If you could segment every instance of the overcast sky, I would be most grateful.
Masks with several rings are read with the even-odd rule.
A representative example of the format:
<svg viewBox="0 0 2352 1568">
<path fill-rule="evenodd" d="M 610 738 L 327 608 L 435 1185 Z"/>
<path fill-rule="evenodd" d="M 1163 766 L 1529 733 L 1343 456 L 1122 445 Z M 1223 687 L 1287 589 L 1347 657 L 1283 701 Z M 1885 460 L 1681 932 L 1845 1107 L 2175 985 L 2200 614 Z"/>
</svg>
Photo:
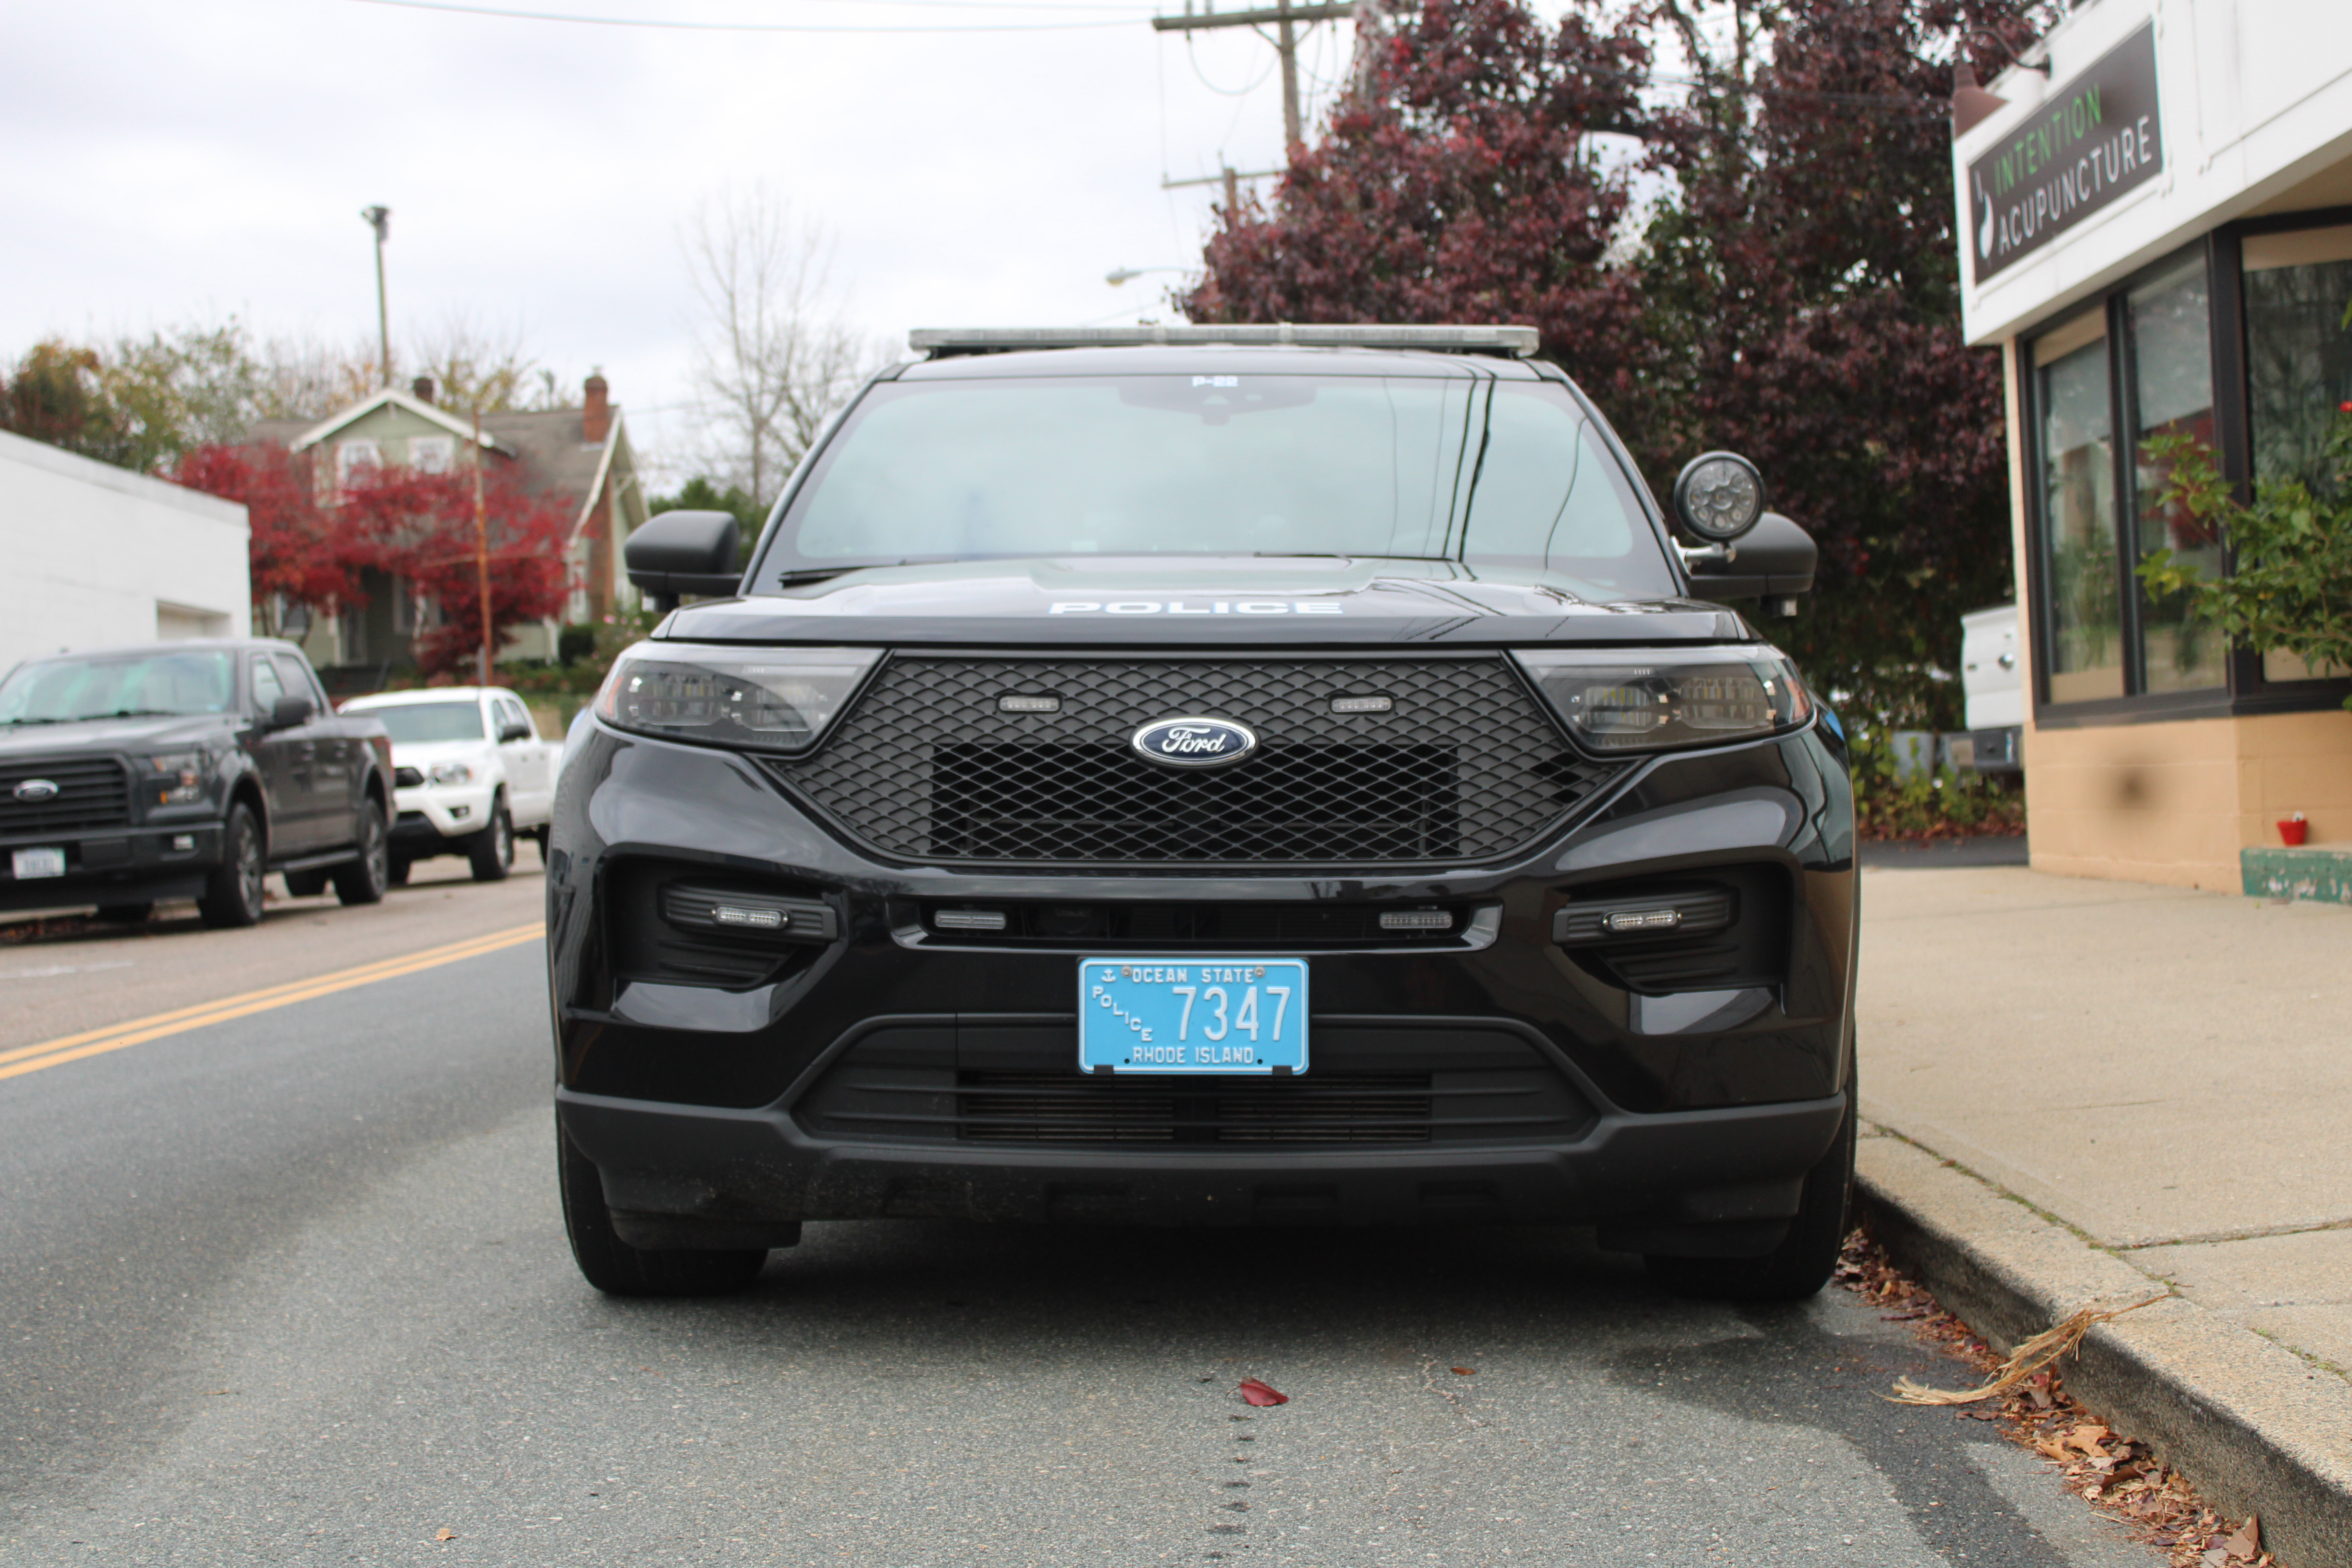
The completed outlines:
<svg viewBox="0 0 2352 1568">
<path fill-rule="evenodd" d="M 1071 30 L 770 34 L 673 31 L 502 18 L 350 0 L 0 0 L 7 47 L 0 55 L 0 353 L 11 359 L 47 333 L 83 338 L 238 315 L 260 335 L 310 334 L 345 344 L 373 338 L 376 303 L 366 205 L 393 208 L 388 263 L 394 342 L 465 311 L 486 326 L 520 329 L 531 352 L 572 384 L 601 364 L 639 443 L 658 458 L 682 456 L 692 312 L 677 237 L 680 218 L 703 198 L 762 178 L 839 237 L 839 268 L 859 322 L 897 341 L 915 324 L 1073 323 L 1164 314 L 1169 272 L 1109 288 L 1108 270 L 1196 263 L 1212 191 L 1162 192 L 1160 180 L 1279 161 L 1280 102 L 1272 49 L 1244 29 L 1181 38 L 1149 29 L 1153 6 L 1070 0 L 484 0 L 504 9 L 678 20 L 906 28 L 1087 22 Z M 1353 30 L 1324 26 L 1305 51 L 1319 102 L 1346 66 Z"/>
</svg>

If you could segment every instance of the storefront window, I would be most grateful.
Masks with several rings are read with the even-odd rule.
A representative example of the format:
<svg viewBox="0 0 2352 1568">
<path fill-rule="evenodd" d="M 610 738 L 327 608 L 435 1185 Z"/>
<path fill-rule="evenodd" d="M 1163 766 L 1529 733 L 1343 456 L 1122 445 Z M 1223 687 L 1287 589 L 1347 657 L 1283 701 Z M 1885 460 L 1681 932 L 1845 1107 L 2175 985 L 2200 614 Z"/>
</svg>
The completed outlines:
<svg viewBox="0 0 2352 1568">
<path fill-rule="evenodd" d="M 2250 419 L 2254 473 L 2257 483 L 2298 478 L 2317 489 L 2330 486 L 2323 454 L 2327 432 L 2342 404 L 2352 400 L 2352 333 L 2345 326 L 2347 306 L 2352 306 L 2352 226 L 2247 237 L 2242 246 Z M 2313 671 L 2292 655 L 2273 651 L 2263 659 L 2265 680 L 2298 680 L 2334 671 Z"/>
<path fill-rule="evenodd" d="M 2107 346 L 2103 315 L 2093 314 L 2052 332 L 2035 344 L 2036 405 L 2040 413 L 2041 481 L 2043 526 L 2049 700 L 2053 703 L 2123 696 L 2125 684 L 2118 584 L 2115 470 Z"/>
<path fill-rule="evenodd" d="M 2216 446 L 2208 279 L 2202 253 L 2181 259 L 2128 293 L 2126 303 L 2132 361 L 2136 561 L 2168 548 L 2177 561 L 2216 577 L 2224 571 L 2223 550 L 2214 529 L 2162 499 L 2169 467 L 2149 461 L 2145 446 L 2151 437 L 2184 434 L 2210 451 Z M 2224 640 L 2187 616 L 2188 595 L 2150 598 L 2142 590 L 2137 619 L 2143 690 L 2158 692 L 2217 688 L 2227 684 Z"/>
</svg>

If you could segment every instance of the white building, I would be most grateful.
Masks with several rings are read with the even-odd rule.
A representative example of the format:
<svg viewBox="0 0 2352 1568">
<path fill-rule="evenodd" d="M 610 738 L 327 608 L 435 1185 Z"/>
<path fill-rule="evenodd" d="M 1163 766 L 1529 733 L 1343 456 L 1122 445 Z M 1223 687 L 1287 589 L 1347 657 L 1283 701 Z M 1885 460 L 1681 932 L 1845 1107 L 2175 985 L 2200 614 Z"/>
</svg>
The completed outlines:
<svg viewBox="0 0 2352 1568">
<path fill-rule="evenodd" d="M 2253 887 L 2253 857 L 2276 853 L 2279 819 L 2304 813 L 2314 842 L 2352 843 L 2352 716 L 2342 709 L 2347 673 L 2230 647 L 2146 591 L 2133 569 L 2160 547 L 2215 573 L 2230 569 L 2221 542 L 2161 498 L 2166 474 L 2146 455 L 2148 437 L 2179 433 L 2205 445 L 2242 495 L 2261 481 L 2313 474 L 2321 444 L 2352 389 L 2352 6 L 2344 0 L 2083 0 L 1983 94 L 1957 92 L 1955 156 L 1968 340 L 2003 353 L 2017 574 L 2025 613 L 2025 769 L 2034 865 L 2052 871 L 2218 888 Z"/>
<path fill-rule="evenodd" d="M 247 507 L 0 431 L 0 673 L 30 656 L 175 638 L 249 636 L 252 628 Z"/>
</svg>

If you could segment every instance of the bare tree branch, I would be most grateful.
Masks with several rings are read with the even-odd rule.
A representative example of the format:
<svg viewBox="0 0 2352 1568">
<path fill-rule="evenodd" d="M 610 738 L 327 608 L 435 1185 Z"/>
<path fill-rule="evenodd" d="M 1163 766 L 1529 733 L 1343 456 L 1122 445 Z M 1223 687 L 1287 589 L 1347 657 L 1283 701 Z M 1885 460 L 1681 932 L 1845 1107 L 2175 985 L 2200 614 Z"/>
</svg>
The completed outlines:
<svg viewBox="0 0 2352 1568">
<path fill-rule="evenodd" d="M 768 501 L 834 412 L 845 401 L 879 357 L 874 345 L 849 325 L 832 273 L 834 241 L 821 226 L 800 218 L 762 183 L 705 203 L 681 228 L 680 240 L 701 315 L 694 383 L 711 447 L 706 455 L 723 479 L 740 486 L 761 505 Z"/>
</svg>

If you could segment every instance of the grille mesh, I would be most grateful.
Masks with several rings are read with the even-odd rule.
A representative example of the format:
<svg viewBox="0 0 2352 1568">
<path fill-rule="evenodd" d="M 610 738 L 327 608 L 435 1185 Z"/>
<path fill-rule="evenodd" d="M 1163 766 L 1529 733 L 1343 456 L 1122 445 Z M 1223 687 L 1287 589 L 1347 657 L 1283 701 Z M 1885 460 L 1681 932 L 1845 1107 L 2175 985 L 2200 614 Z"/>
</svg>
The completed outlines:
<svg viewBox="0 0 2352 1568">
<path fill-rule="evenodd" d="M 12 835 L 77 832 L 127 826 L 131 819 L 129 780 L 120 763 L 110 758 L 10 759 L 0 764 L 0 834 Z M 58 793 L 45 799 L 27 801 L 16 797 L 17 784 L 37 778 L 56 784 Z"/>
<path fill-rule="evenodd" d="M 1494 858 L 1527 844 L 1601 788 L 1620 769 L 1580 760 L 1500 659 L 1099 660 L 914 657 L 892 660 L 815 758 L 772 764 L 779 777 L 854 836 L 889 855 L 931 861 L 993 863 L 1421 863 Z M 1155 765 L 1129 750 L 1128 738 L 1143 723 L 1189 713 L 1234 720 L 1256 731 L 1261 752 L 1226 768 L 1187 770 Z M 1333 715 L 1331 698 L 1386 694 L 1395 705 L 1386 713 Z M 1059 712 L 1013 715 L 997 708 L 1006 695 L 1057 696 Z"/>
</svg>

